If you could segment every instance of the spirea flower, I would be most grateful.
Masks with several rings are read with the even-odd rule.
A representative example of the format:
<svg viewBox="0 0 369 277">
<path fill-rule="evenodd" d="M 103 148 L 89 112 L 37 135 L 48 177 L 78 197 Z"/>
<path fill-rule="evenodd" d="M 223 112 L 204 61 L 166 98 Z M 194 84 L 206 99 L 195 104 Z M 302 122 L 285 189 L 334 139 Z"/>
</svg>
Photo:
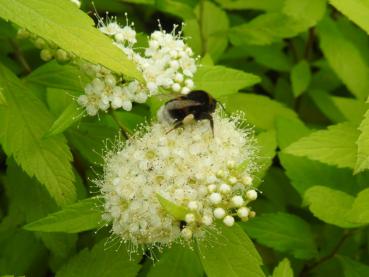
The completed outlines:
<svg viewBox="0 0 369 277">
<path fill-rule="evenodd" d="M 122 241 L 130 242 L 137 247 L 143 245 L 167 245 L 176 240 L 188 240 L 206 237 L 206 232 L 216 226 L 215 222 L 221 222 L 227 226 L 232 226 L 237 218 L 247 220 L 251 213 L 248 203 L 255 199 L 255 191 L 252 186 L 252 177 L 257 167 L 255 162 L 257 153 L 253 136 L 249 129 L 240 128 L 242 121 L 239 116 L 223 117 L 218 112 L 214 116 L 214 137 L 208 121 L 199 121 L 187 125 L 182 129 L 176 129 L 168 133 L 172 126 L 165 122 L 157 122 L 145 128 L 124 143 L 120 143 L 117 150 L 108 153 L 105 160 L 104 177 L 97 182 L 105 201 L 105 211 L 104 218 L 112 222 L 112 234 L 119 237 Z M 162 203 L 163 199 L 183 211 L 181 216 L 175 215 Z"/>
<path fill-rule="evenodd" d="M 118 24 L 115 18 L 107 18 L 105 22 L 102 18 L 98 18 L 98 29 L 113 39 L 115 45 L 121 49 L 137 66 L 138 70 L 142 72 L 145 82 L 139 82 L 135 80 L 128 82 L 125 80 L 124 76 L 120 76 L 101 66 L 88 63 L 84 61 L 79 62 L 80 68 L 89 75 L 92 79 L 91 83 L 87 84 L 85 90 L 85 95 L 81 95 L 78 99 L 78 103 L 86 109 L 88 115 L 92 116 L 97 114 L 99 110 L 105 111 L 109 108 L 115 109 L 122 108 L 127 111 L 132 110 L 132 103 L 145 103 L 148 97 L 158 94 L 160 89 L 184 94 L 188 94 L 194 88 L 193 76 L 197 70 L 196 60 L 193 56 L 192 50 L 185 43 L 181 35 L 181 31 L 176 32 L 177 26 L 175 25 L 171 33 L 166 33 L 159 24 L 160 30 L 152 33 L 148 40 L 148 47 L 144 50 L 142 55 L 134 50 L 134 46 L 137 41 L 133 23 L 129 24 L 126 14 L 126 25 L 122 26 Z M 93 82 L 97 82 L 97 80 L 105 84 L 102 88 L 95 89 Z M 100 105 L 97 96 L 103 99 L 104 105 Z M 91 85 L 93 89 L 93 93 L 87 93 L 91 91 Z"/>
</svg>

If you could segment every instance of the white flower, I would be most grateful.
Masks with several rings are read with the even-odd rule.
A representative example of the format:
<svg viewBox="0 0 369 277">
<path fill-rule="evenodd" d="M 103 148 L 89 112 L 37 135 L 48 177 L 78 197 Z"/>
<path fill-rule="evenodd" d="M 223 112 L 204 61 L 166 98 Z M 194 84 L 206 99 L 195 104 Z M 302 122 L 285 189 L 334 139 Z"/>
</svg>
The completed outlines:
<svg viewBox="0 0 369 277">
<path fill-rule="evenodd" d="M 103 33 L 110 36 L 113 36 L 117 34 L 121 31 L 121 28 L 117 22 L 112 21 L 105 25 L 105 24 L 99 27 L 99 30 Z M 101 22 L 103 22 L 102 20 Z"/>
<path fill-rule="evenodd" d="M 145 245 L 168 244 L 180 238 L 187 239 L 194 237 L 201 238 L 205 236 L 204 228 L 216 228 L 214 222 L 221 220 L 227 226 L 231 226 L 235 219 L 232 215 L 239 211 L 239 218 L 245 221 L 247 216 L 251 216 L 251 212 L 245 215 L 246 202 L 242 199 L 251 188 L 242 182 L 242 175 L 252 175 L 257 168 L 255 162 L 256 155 L 254 141 L 248 130 L 239 128 L 239 117 L 225 118 L 215 112 L 214 117 L 214 138 L 208 121 L 198 121 L 167 133 L 173 126 L 164 122 L 154 123 L 136 134 L 130 139 L 108 154 L 104 168 L 104 177 L 97 182 L 105 201 L 105 218 L 110 218 L 112 222 L 112 233 L 118 236 L 124 241 L 131 241 L 135 246 Z M 161 205 L 158 199 L 158 195 L 175 204 L 187 210 L 184 222 L 174 216 Z M 234 176 L 238 181 L 236 185 L 231 184 L 226 176 Z M 237 166 L 246 160 L 248 167 L 238 171 Z M 231 172 L 227 165 L 227 161 L 234 161 L 235 165 Z M 190 151 L 196 145 L 196 152 Z M 233 207 L 237 204 L 238 211 Z M 223 172 L 220 177 L 219 172 Z M 243 201 L 235 200 L 239 198 Z"/>
</svg>

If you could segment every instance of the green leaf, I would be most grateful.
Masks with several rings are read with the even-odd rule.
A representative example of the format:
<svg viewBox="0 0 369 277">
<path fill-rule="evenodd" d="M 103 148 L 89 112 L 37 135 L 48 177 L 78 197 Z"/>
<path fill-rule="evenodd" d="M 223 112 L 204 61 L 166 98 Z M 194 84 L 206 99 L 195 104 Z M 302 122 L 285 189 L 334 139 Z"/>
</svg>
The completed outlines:
<svg viewBox="0 0 369 277">
<path fill-rule="evenodd" d="M 325 186 L 350 193 L 354 193 L 356 188 L 356 179 L 353 175 L 351 169 L 343 168 L 342 169 L 305 158 L 282 153 L 280 153 L 279 158 L 286 173 L 290 180 L 293 187 L 298 191 L 301 196 L 303 196 L 306 190 L 313 186 Z"/>
<path fill-rule="evenodd" d="M 260 157 L 258 161 L 258 170 L 256 174 L 255 174 L 257 178 L 254 178 L 254 182 L 253 185 L 257 187 L 260 183 L 266 173 L 268 169 L 272 164 L 273 158 L 275 157 L 276 153 L 277 144 L 276 137 L 276 133 L 274 130 L 270 130 L 265 132 L 260 133 L 257 137 L 257 141 L 259 146 L 259 150 L 258 155 Z"/>
<path fill-rule="evenodd" d="M 112 41 L 95 28 L 93 20 L 86 14 L 69 1 L 62 1 L 46 0 L 42 1 L 34 0 L 0 0 L 0 5 L 2 8 L 0 11 L 0 17 L 9 20 L 26 29 L 56 44 L 63 49 L 74 53 L 75 55 L 95 64 L 100 64 L 116 72 L 122 73 L 130 77 L 141 80 L 142 78 L 135 65 L 119 48 L 113 45 Z"/>
<path fill-rule="evenodd" d="M 2 91 L 0 89 L 0 105 L 6 105 L 7 103 L 7 102 L 4 95 Z"/>
<path fill-rule="evenodd" d="M 258 76 L 238 70 L 233 69 L 222 66 L 200 66 L 194 77 L 194 82 L 197 89 L 201 89 L 206 91 L 216 98 L 222 96 L 236 93 L 243 88 L 252 86 L 260 82 L 261 80 Z"/>
<path fill-rule="evenodd" d="M 317 131 L 301 139 L 287 147 L 284 151 L 286 153 L 298 156 L 303 156 L 331 165 L 335 165 L 339 167 L 346 167 L 353 168 L 356 161 L 356 151 L 355 142 L 358 136 L 358 132 L 354 126 L 349 123 L 343 123 L 335 125 L 329 126 L 328 129 Z"/>
<path fill-rule="evenodd" d="M 327 223 L 335 225 L 344 228 L 354 228 L 359 225 L 349 222 L 346 218 L 354 201 L 354 197 L 346 193 L 326 187 L 322 186 L 313 186 L 306 191 L 304 197 L 304 202 L 308 205 L 310 210 L 314 216 Z"/>
<path fill-rule="evenodd" d="M 50 232 L 57 232 L 76 233 L 88 230 L 94 229 L 102 225 L 102 220 L 101 199 L 98 197 L 91 198 L 85 199 L 65 207 L 64 209 L 49 215 L 45 217 L 30 223 L 24 226 L 23 228 L 29 231 Z"/>
<path fill-rule="evenodd" d="M 234 27 L 230 29 L 230 36 L 231 42 L 235 45 L 246 44 L 267 45 L 285 38 L 291 38 L 315 25 L 324 15 L 326 7 L 326 0 L 300 0 L 302 1 L 287 0 L 284 5 L 283 12 L 271 12 L 260 15 L 248 22 Z"/>
<path fill-rule="evenodd" d="M 249 235 L 260 243 L 276 250 L 289 253 L 300 259 L 309 259 L 317 255 L 317 250 L 309 224 L 299 217 L 291 214 L 284 213 L 278 212 L 280 213 L 270 213 L 255 217 L 255 218 L 243 224 L 244 228 Z"/>
<path fill-rule="evenodd" d="M 277 11 L 281 10 L 284 4 L 284 0 L 247 0 L 249 1 L 241 0 L 216 0 L 216 2 L 220 4 L 224 9 L 234 10 L 253 9 L 258 10 L 273 11 Z"/>
<path fill-rule="evenodd" d="M 295 97 L 297 97 L 303 93 L 308 88 L 311 78 L 311 74 L 309 64 L 304 60 L 302 60 L 292 68 L 291 75 L 291 79 L 293 92 Z"/>
<path fill-rule="evenodd" d="M 176 276 L 177 277 L 201 277 L 204 275 L 201 263 L 196 253 L 193 249 L 189 249 L 187 246 L 183 246 L 175 245 L 169 249 L 161 256 L 159 260 L 152 268 L 149 272 L 147 276 L 150 277 Z"/>
<path fill-rule="evenodd" d="M 292 118 L 278 117 L 276 121 L 277 137 L 278 144 L 281 149 L 285 148 L 300 138 L 308 135 L 308 134 L 312 132 L 304 125 L 304 123 L 297 118 Z"/>
<path fill-rule="evenodd" d="M 52 138 L 43 139 L 43 135 L 49 128 L 52 122 L 52 118 L 43 103 L 22 84 L 19 79 L 15 76 L 7 69 L 0 65 L 0 83 L 9 105 L 0 107 L 0 139 L 6 153 L 14 158 L 30 176 L 35 176 L 46 188 L 59 205 L 63 205 L 74 202 L 76 196 L 76 192 L 74 184 L 74 176 L 70 162 L 72 157 L 65 139 L 61 136 L 56 136 Z"/>
<path fill-rule="evenodd" d="M 338 255 L 337 258 L 340 262 L 343 268 L 344 273 L 344 277 L 360 277 L 369 276 L 369 266 L 367 265 L 354 260 L 348 257 Z"/>
<path fill-rule="evenodd" d="M 90 250 L 86 248 L 70 259 L 56 274 L 57 277 L 100 277 L 104 276 L 115 277 L 135 277 L 141 267 L 138 263 L 139 259 L 135 255 L 129 256 L 127 247 L 121 247 L 118 245 L 115 247 L 106 247 L 107 240 L 103 240 L 98 243 Z"/>
<path fill-rule="evenodd" d="M 44 136 L 45 138 L 51 136 L 57 135 L 62 133 L 74 123 L 78 121 L 83 117 L 84 113 L 83 111 L 79 109 L 79 107 L 76 102 L 72 102 L 64 111 L 54 122 L 50 129 L 46 132 Z"/>
<path fill-rule="evenodd" d="M 216 5 L 209 1 L 202 1 L 196 8 L 196 13 L 199 24 L 199 27 L 201 31 L 202 52 L 201 54 L 209 53 L 215 61 L 217 60 L 227 47 L 228 43 L 228 34 L 229 23 L 228 18 L 226 13 Z M 216 24 L 214 24 L 214 19 L 216 19 Z"/>
<path fill-rule="evenodd" d="M 103 124 L 100 122 L 94 122 L 90 123 L 86 122 L 80 122 L 76 128 L 69 128 L 67 134 L 68 140 L 80 153 L 84 158 L 92 164 L 103 164 L 103 157 L 102 159 L 103 152 L 106 148 L 105 142 L 108 140 L 115 141 L 119 132 L 117 129 Z"/>
<path fill-rule="evenodd" d="M 172 14 L 181 18 L 186 19 L 194 18 L 195 14 L 191 6 L 186 3 L 182 1 L 168 0 L 154 0 L 151 2 L 155 2 L 155 7 L 160 10 L 167 13 Z"/>
<path fill-rule="evenodd" d="M 292 277 L 294 276 L 293 271 L 290 264 L 289 260 L 286 258 L 282 260 L 274 270 L 273 273 L 272 277 Z"/>
<path fill-rule="evenodd" d="M 60 65 L 55 61 L 51 61 L 39 67 L 35 70 L 30 73 L 24 80 L 28 83 L 35 84 L 43 86 L 50 88 L 56 88 L 68 90 L 79 91 L 84 91 L 84 86 L 88 81 L 87 77 L 76 67 L 71 65 Z"/>
<path fill-rule="evenodd" d="M 209 277 L 242 277 L 240 276 L 256 277 L 265 276 L 260 267 L 262 261 L 252 242 L 240 226 L 236 224 L 232 227 L 220 226 L 222 234 L 216 238 L 216 241 L 209 242 L 203 241 L 198 241 L 199 254 L 206 274 Z"/>
<path fill-rule="evenodd" d="M 360 133 L 356 143 L 358 148 L 357 153 L 357 158 L 355 168 L 355 173 L 358 173 L 363 171 L 367 169 L 369 169 L 369 109 L 365 114 L 365 116 L 361 123 L 359 127 Z"/>
<path fill-rule="evenodd" d="M 177 205 L 175 203 L 168 200 L 157 193 L 156 196 L 159 202 L 163 209 L 171 215 L 177 220 L 183 220 L 185 219 L 185 215 L 188 213 L 188 209 L 185 207 Z"/>
<path fill-rule="evenodd" d="M 331 4 L 338 10 L 346 16 L 364 30 L 369 34 L 369 20 L 368 16 L 369 12 L 369 2 L 365 0 L 329 0 L 330 4 Z"/>
<path fill-rule="evenodd" d="M 314 103 L 325 116 L 333 122 L 336 123 L 347 121 L 345 117 L 337 107 L 334 103 L 330 94 L 326 91 L 319 89 L 310 89 L 308 93 L 309 97 L 312 99 Z"/>
<path fill-rule="evenodd" d="M 354 201 L 351 209 L 348 213 L 348 215 L 347 219 L 352 222 L 360 224 L 368 224 L 369 222 L 369 200 L 368 202 L 369 196 L 369 188 L 362 190 L 357 196 Z"/>
<path fill-rule="evenodd" d="M 231 112 L 240 111 L 245 112 L 247 120 L 258 128 L 267 130 L 275 128 L 275 121 L 278 116 L 283 116 L 287 118 L 297 118 L 297 116 L 293 111 L 286 107 L 284 105 L 265 96 L 253 94 L 249 94 L 239 93 L 240 94 L 231 95 L 223 98 L 226 106 L 227 111 Z"/>
<path fill-rule="evenodd" d="M 327 17 L 319 23 L 317 27 L 320 40 L 320 47 L 333 70 L 353 94 L 359 99 L 366 99 L 369 89 L 369 80 L 367 77 L 369 74 L 369 68 L 368 64 L 355 44 L 345 37 L 333 20 Z"/>
<path fill-rule="evenodd" d="M 355 124 L 360 123 L 363 118 L 363 116 L 368 108 L 368 105 L 366 104 L 362 101 L 350 98 L 344 97 L 339 97 L 333 96 L 331 98 L 334 104 L 347 120 L 354 123 Z"/>
</svg>

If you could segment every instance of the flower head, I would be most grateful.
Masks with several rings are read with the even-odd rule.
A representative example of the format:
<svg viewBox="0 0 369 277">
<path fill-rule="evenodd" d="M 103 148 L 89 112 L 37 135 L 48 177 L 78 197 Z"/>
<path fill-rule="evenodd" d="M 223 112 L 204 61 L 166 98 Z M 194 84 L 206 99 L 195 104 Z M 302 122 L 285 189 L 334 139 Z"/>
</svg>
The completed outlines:
<svg viewBox="0 0 369 277">
<path fill-rule="evenodd" d="M 240 117 L 227 118 L 215 113 L 214 118 L 215 129 L 214 138 L 208 121 L 199 121 L 168 133 L 171 125 L 165 122 L 154 123 L 118 147 L 118 151 L 111 152 L 107 155 L 104 170 L 104 177 L 97 182 L 105 201 L 105 218 L 112 220 L 112 233 L 125 241 L 130 241 L 136 246 L 142 245 L 169 244 L 178 239 L 189 240 L 194 237 L 201 238 L 205 236 L 205 231 L 210 228 L 215 228 L 215 221 L 223 222 L 226 226 L 233 226 L 236 217 L 246 221 L 251 211 L 247 205 L 255 195 L 250 182 L 245 183 L 244 180 L 249 180 L 257 167 L 255 162 L 256 152 L 253 138 L 249 130 L 240 128 Z M 179 217 L 175 215 L 163 205 L 160 199 L 164 199 L 182 210 L 183 214 Z"/>
</svg>

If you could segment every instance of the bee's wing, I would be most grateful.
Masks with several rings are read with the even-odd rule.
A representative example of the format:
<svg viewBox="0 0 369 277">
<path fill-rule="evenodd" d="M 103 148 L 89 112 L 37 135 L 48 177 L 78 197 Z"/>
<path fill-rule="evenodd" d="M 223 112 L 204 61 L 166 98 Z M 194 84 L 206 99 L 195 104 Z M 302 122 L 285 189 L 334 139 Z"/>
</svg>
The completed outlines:
<svg viewBox="0 0 369 277">
<path fill-rule="evenodd" d="M 175 99 L 166 103 L 166 108 L 169 110 L 174 110 L 181 109 L 194 106 L 199 106 L 202 104 L 198 102 L 193 100 L 185 99 Z"/>
</svg>

